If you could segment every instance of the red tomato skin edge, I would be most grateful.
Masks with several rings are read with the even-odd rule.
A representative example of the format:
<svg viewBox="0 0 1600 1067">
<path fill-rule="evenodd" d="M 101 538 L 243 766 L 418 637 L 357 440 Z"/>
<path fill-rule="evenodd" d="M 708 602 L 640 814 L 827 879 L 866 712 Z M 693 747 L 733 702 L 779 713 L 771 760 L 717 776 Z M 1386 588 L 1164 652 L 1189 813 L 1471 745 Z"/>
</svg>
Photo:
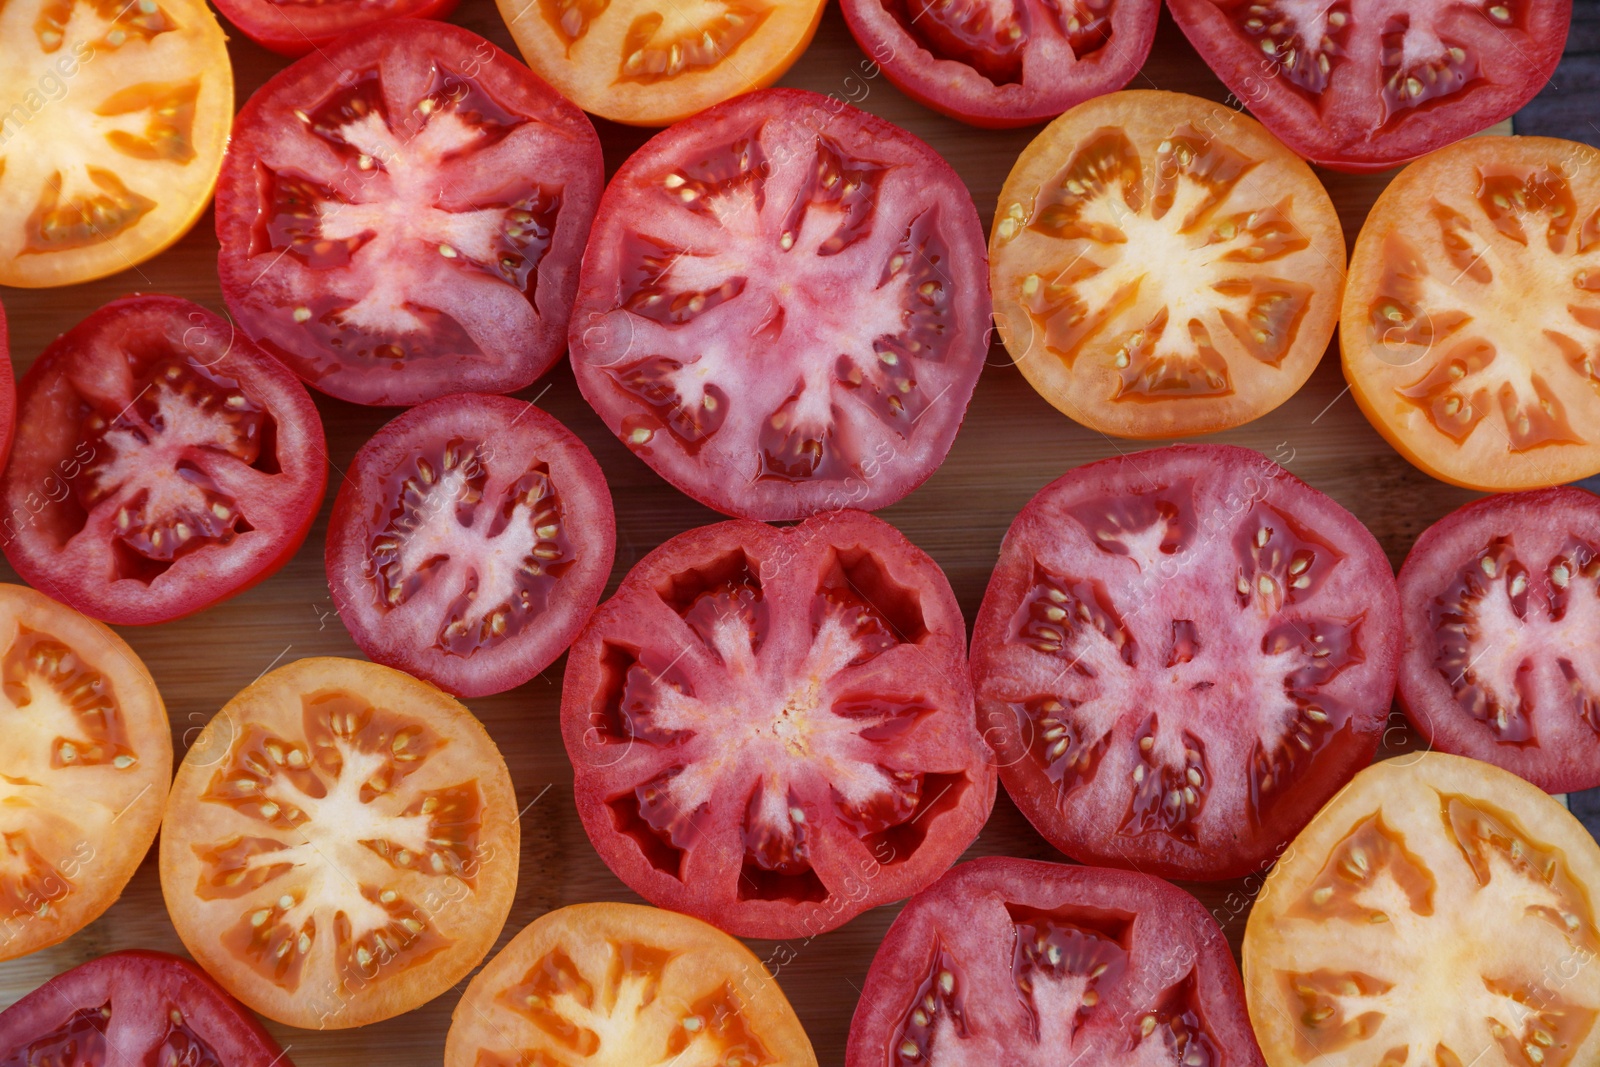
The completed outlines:
<svg viewBox="0 0 1600 1067">
<path fill-rule="evenodd" d="M 250 28 L 251 20 L 244 6 L 251 0 L 214 0 L 215 8 L 234 28 L 257 44 L 276 54 L 293 59 L 300 58 L 336 40 L 345 33 L 359 31 L 377 23 L 400 17 L 437 20 L 446 20 L 458 6 L 459 0 L 437 0 L 401 15 L 383 16 L 348 25 L 335 33 L 312 37 L 286 29 L 282 34 L 259 27 Z"/>
<path fill-rule="evenodd" d="M 547 420 L 551 430 L 565 434 L 574 448 L 571 454 L 585 481 L 596 487 L 609 506 L 580 534 L 586 544 L 602 546 L 605 563 L 594 586 L 591 607 L 572 625 L 572 633 L 547 659 L 517 672 L 515 681 L 505 682 L 506 672 L 499 672 L 484 685 L 465 684 L 428 668 L 400 650 L 387 647 L 369 635 L 357 635 L 355 625 L 341 613 L 353 638 L 371 661 L 408 673 L 460 698 L 476 698 L 505 692 L 533 679 L 560 657 L 587 625 L 604 591 L 615 556 L 615 512 L 602 469 L 582 441 L 555 417 L 529 403 L 512 397 L 484 394 L 457 394 L 432 400 L 404 412 L 381 428 L 361 449 L 351 467 L 392 439 L 403 439 L 417 423 L 424 421 L 440 406 L 463 404 L 516 409 L 515 417 Z M 359 511 L 371 502 L 360 498 L 355 482 L 347 479 L 335 497 L 324 553 L 325 566 L 336 605 L 346 602 L 350 594 L 338 577 L 340 550 L 352 536 L 359 536 L 366 530 Z"/>
<path fill-rule="evenodd" d="M 36 1028 L 18 1032 L 41 1016 L 65 1022 L 70 1013 L 64 1010 L 69 1003 L 73 1010 L 86 1006 L 71 997 L 80 987 L 91 996 L 106 996 L 127 969 L 151 986 L 162 986 L 163 970 L 178 979 L 178 993 L 194 991 L 232 1012 L 207 1013 L 210 1021 L 225 1026 L 230 1049 L 214 1049 L 227 1057 L 228 1067 L 294 1067 L 293 1063 L 258 1019 L 193 961 L 160 951 L 137 949 L 116 952 L 97 957 L 53 977 L 0 1013 L 0 1054 L 7 1054 L 38 1034 Z M 106 1067 L 117 1067 L 114 1057 Z"/>
<path fill-rule="evenodd" d="M 1413 644 L 1406 592 L 1409 581 L 1428 583 L 1424 570 L 1438 543 L 1452 535 L 1457 527 L 1483 511 L 1537 514 L 1544 506 L 1578 501 L 1591 510 L 1600 504 L 1590 492 L 1567 485 L 1537 490 L 1490 495 L 1468 503 L 1427 528 L 1418 538 L 1401 567 L 1398 582 L 1402 598 L 1403 621 L 1400 677 L 1395 697 L 1408 722 L 1423 736 L 1428 748 L 1490 762 L 1514 773 L 1550 794 L 1561 794 L 1600 787 L 1600 766 L 1585 768 L 1579 763 L 1563 773 L 1547 773 L 1538 764 L 1521 758 L 1523 750 L 1514 745 L 1496 744 L 1489 748 L 1471 742 L 1481 734 L 1475 721 L 1469 724 L 1467 745 L 1458 744 L 1444 737 L 1446 731 L 1436 730 L 1433 716 L 1420 706 L 1420 695 L 1408 682 L 1412 657 L 1421 651 Z"/>
<path fill-rule="evenodd" d="M 1145 903 L 1196 930 L 1196 954 L 1193 962 L 1197 993 L 1209 1005 L 1236 1005 L 1238 1016 L 1245 1017 L 1245 995 L 1240 974 L 1225 936 L 1213 913 L 1187 891 L 1149 874 L 1112 868 L 1076 865 L 990 855 L 960 863 L 911 899 L 889 927 L 872 960 L 851 1023 L 843 1067 L 883 1067 L 885 1050 L 881 1038 L 884 1006 L 906 989 L 915 989 L 927 973 L 928 961 L 899 940 L 912 935 L 911 927 L 921 901 L 945 894 L 961 893 L 967 882 L 976 882 L 979 889 L 1010 882 L 1030 886 L 1073 883 L 1084 887 L 1083 906 L 1115 911 L 1133 901 Z M 1264 1060 L 1246 1019 L 1240 1019 L 1240 1044 L 1223 1050 L 1223 1067 L 1264 1067 Z M 1209 1012 L 1206 1019 L 1214 1024 L 1223 1012 Z M 1209 971 L 1200 981 L 1202 966 Z"/>
<path fill-rule="evenodd" d="M 0 372 L 0 417 L 0 472 L 8 460 L 15 429 L 16 407 L 16 385 L 13 365 L 10 358 L 8 330 L 4 306 L 0 303 Z"/>
</svg>

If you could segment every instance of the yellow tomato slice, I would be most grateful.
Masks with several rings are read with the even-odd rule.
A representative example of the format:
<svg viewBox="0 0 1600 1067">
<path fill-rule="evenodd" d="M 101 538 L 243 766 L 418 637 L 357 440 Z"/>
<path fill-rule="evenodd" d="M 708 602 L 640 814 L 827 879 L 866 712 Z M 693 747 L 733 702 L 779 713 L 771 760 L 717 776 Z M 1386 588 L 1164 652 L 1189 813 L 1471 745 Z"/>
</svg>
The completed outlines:
<svg viewBox="0 0 1600 1067">
<path fill-rule="evenodd" d="M 1416 466 L 1442 480 L 1481 490 L 1516 490 L 1567 483 L 1600 471 L 1600 150 L 1576 142 L 1534 137 L 1477 137 L 1441 149 L 1408 166 L 1378 198 L 1356 241 L 1341 317 L 1342 363 L 1354 397 L 1373 425 Z"/>
<path fill-rule="evenodd" d="M 311 1029 L 359 1026 L 406 1012 L 445 991 L 487 955 L 506 919 L 515 889 L 519 847 L 518 811 L 507 767 L 489 735 L 467 709 L 443 692 L 396 670 L 356 660 L 315 657 L 275 670 L 242 691 L 214 717 L 186 755 L 174 782 L 161 841 L 162 889 L 176 930 L 196 959 L 240 1000 L 271 1019 Z"/>
<path fill-rule="evenodd" d="M 821 17 L 824 0 L 685 0 L 668 4 L 642 0 L 496 0 L 522 55 L 534 71 L 586 111 L 619 122 L 646 126 L 667 125 L 741 93 L 771 85 L 787 71 L 811 41 Z"/>
<path fill-rule="evenodd" d="M 0 4 L 0 99 L 6 107 L 0 122 L 0 284 L 25 287 L 65 285 L 90 280 L 132 267 L 170 246 L 188 230 L 208 204 L 219 170 L 233 115 L 233 80 L 222 29 L 202 0 L 11 0 Z"/>
<path fill-rule="evenodd" d="M 717 1064 L 732 1067 L 816 1067 L 813 1049 L 784 994 L 756 957 L 737 940 L 702 921 L 672 911 L 621 903 L 586 903 L 550 911 L 523 930 L 473 980 L 455 1010 L 445 1049 L 444 1067 L 520 1067 L 581 1063 L 589 1067 L 685 1067 Z"/>
<path fill-rule="evenodd" d="M 1250 914 L 1242 950 L 1250 1017 L 1269 1067 L 1567 1067 L 1593 1064 L 1600 1055 L 1600 970 L 1593 965 L 1600 946 L 1595 897 L 1600 888 L 1600 849 L 1584 827 L 1553 799 L 1508 771 L 1462 757 L 1431 753 L 1395 757 L 1363 770 L 1297 837 L 1269 876 Z"/>
<path fill-rule="evenodd" d="M 0 960 L 10 959 L 65 940 L 97 917 L 116 900 L 146 854 L 160 824 L 172 763 L 171 735 L 164 706 L 148 671 L 129 647 L 108 628 L 24 586 L 0 585 Z"/>
<path fill-rule="evenodd" d="M 1306 381 L 1327 348 L 1337 319 L 1345 258 L 1342 231 L 1331 200 L 1310 168 L 1256 122 L 1231 108 L 1192 96 L 1157 91 L 1125 91 L 1100 96 L 1071 109 L 1047 127 L 1020 156 L 1002 188 L 990 244 L 991 282 L 996 320 L 1011 356 L 1036 390 L 1066 415 L 1100 432 L 1135 438 L 1193 435 L 1238 426 L 1280 405 Z"/>
</svg>

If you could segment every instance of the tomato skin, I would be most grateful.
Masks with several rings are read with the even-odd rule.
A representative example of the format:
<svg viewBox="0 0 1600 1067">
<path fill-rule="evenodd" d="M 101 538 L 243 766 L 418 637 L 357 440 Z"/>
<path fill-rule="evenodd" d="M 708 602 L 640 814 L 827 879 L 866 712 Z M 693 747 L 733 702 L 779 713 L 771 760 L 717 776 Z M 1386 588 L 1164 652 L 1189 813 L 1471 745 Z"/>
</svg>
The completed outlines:
<svg viewBox="0 0 1600 1067">
<path fill-rule="evenodd" d="M 230 1067 L 293 1067 L 293 1063 L 260 1023 L 191 960 L 150 950 L 129 950 L 99 956 L 59 974 L 0 1013 L 0 1062 L 17 1065 L 38 1062 L 23 1055 L 31 1044 L 71 1020 L 76 1012 L 90 1012 L 108 1003 L 121 1040 L 113 1047 L 131 1062 L 154 1062 L 158 1048 L 140 1047 L 155 1028 L 174 1028 L 168 1009 L 180 1011 L 179 1025 L 187 1030 L 182 1048 L 191 1054 L 206 1055 L 187 1043 L 196 1038 Z M 117 1017 L 125 999 L 140 1016 L 126 1021 Z M 85 1058 L 74 1062 L 94 1063 L 87 1048 L 77 1050 Z M 150 1004 L 151 995 L 161 998 L 161 1004 Z M 149 1061 L 134 1056 L 150 1055 Z"/>
<path fill-rule="evenodd" d="M 1243 987 L 1226 938 L 1212 915 L 1193 896 L 1155 877 L 1137 872 L 991 856 L 963 862 L 911 898 L 892 924 L 874 956 L 851 1025 L 844 1067 L 892 1067 L 926 1060 L 930 1049 L 921 1046 L 916 1056 L 895 1055 L 902 1040 L 918 1047 L 914 1034 L 933 1041 L 932 1051 L 950 1053 L 939 1043 L 959 1035 L 962 1062 L 1003 1062 L 1019 1066 L 1056 1062 L 1063 1049 L 1045 1042 L 1064 1035 L 1084 1062 L 1142 1062 L 1130 1045 L 1150 1036 L 1156 1028 L 1142 1032 L 1142 1018 L 1167 1025 L 1182 1006 L 1197 1018 L 1215 1067 L 1259 1067 L 1264 1064 L 1246 1016 Z M 1021 965 L 1012 961 L 1012 943 L 1022 944 L 1018 911 L 1032 917 L 1055 916 L 1092 932 L 1095 919 L 1127 924 L 1115 955 L 1100 966 L 1111 972 L 1101 985 L 1089 979 L 1076 997 L 1027 1011 L 1032 992 L 1019 995 L 1009 984 L 993 989 L 997 968 L 1009 979 Z M 962 1020 L 945 1033 L 933 1032 L 945 1019 L 913 1029 L 908 1018 L 930 973 L 949 967 Z M 1075 1019 L 1042 1018 L 1047 1009 L 1076 1008 Z M 1068 975 L 1080 976 L 1096 964 L 1073 960 Z M 995 948 L 1004 952 L 1008 966 L 996 967 Z M 1171 991 L 1191 982 L 1186 996 Z"/>
<path fill-rule="evenodd" d="M 352 0 L 320 5 L 285 3 L 274 0 L 217 0 L 217 9 L 225 18 L 256 43 L 279 55 L 298 58 L 329 44 L 344 34 L 373 26 L 382 21 L 395 18 L 446 19 L 457 7 L 459 0 L 388 0 L 385 11 L 371 12 Z M 297 6 L 303 9 L 290 14 Z"/>
<path fill-rule="evenodd" d="M 1456 7 L 1443 36 L 1462 39 L 1478 33 L 1476 62 L 1495 66 L 1495 80 L 1474 83 L 1463 99 L 1444 98 L 1400 119 L 1392 129 L 1375 108 L 1382 82 L 1378 71 L 1366 69 L 1380 52 L 1379 30 L 1355 25 L 1365 39 L 1344 45 L 1363 58 L 1336 69 L 1325 93 L 1334 98 L 1310 97 L 1283 77 L 1278 59 L 1263 56 L 1261 42 L 1249 37 L 1232 21 L 1247 5 L 1226 0 L 1167 0 L 1168 10 L 1195 49 L 1245 108 L 1302 157 L 1322 167 L 1350 173 L 1372 173 L 1399 166 L 1509 118 L 1543 88 L 1562 56 L 1571 18 L 1572 0 L 1534 0 L 1524 6 L 1531 26 L 1509 33 L 1486 16 L 1465 6 Z"/>
<path fill-rule="evenodd" d="M 1112 13 L 1109 40 L 1085 59 L 1077 59 L 1061 73 L 1062 56 L 1052 54 L 1051 74 L 1040 74 L 1040 83 L 1031 84 L 1026 72 L 1020 80 L 998 85 L 969 63 L 934 51 L 908 33 L 897 0 L 841 0 L 841 10 L 856 42 L 897 88 L 926 107 L 980 128 L 1008 129 L 1051 120 L 1087 99 L 1123 88 L 1136 75 L 1151 51 L 1160 12 L 1159 0 L 1116 0 Z M 1025 5 L 1036 20 L 1049 17 L 1040 6 Z"/>
<path fill-rule="evenodd" d="M 187 616 L 239 593 L 274 574 L 301 546 L 319 509 L 327 478 L 326 447 L 319 415 L 306 389 L 281 364 L 267 356 L 213 312 L 176 297 L 136 294 L 105 305 L 51 344 L 21 381 L 17 447 L 0 483 L 7 518 L 0 548 L 23 579 L 89 615 L 119 625 L 148 625 Z M 144 395 L 166 396 L 153 382 L 142 391 L 129 384 L 164 360 L 238 389 L 272 421 L 271 454 L 255 461 L 271 468 L 220 465 L 209 484 L 227 500 L 250 502 L 249 529 L 173 557 L 153 579 L 127 568 L 110 549 L 115 519 L 106 506 L 108 499 L 136 500 L 143 489 L 122 493 L 130 478 L 84 515 L 76 494 L 99 492 L 100 472 L 116 458 L 123 433 L 136 440 L 148 430 L 122 431 L 119 416 L 144 417 L 134 405 Z M 92 409 L 112 427 L 96 439 L 76 422 Z M 187 442 L 181 462 L 192 465 L 213 450 Z"/>
<path fill-rule="evenodd" d="M 503 692 L 534 678 L 563 652 L 599 602 L 612 565 L 616 530 L 610 497 L 602 471 L 581 441 L 550 415 L 525 402 L 506 397 L 464 394 L 440 398 L 411 409 L 388 423 L 361 448 L 345 473 L 332 512 L 326 550 L 327 571 L 336 606 L 355 640 L 373 660 L 423 678 L 458 696 L 471 697 Z M 528 624 L 535 632 L 459 655 L 418 641 L 419 633 L 397 619 L 392 625 L 377 595 L 370 546 L 377 522 L 391 517 L 395 497 L 393 485 L 425 449 L 465 436 L 478 438 L 488 452 L 482 461 L 496 489 L 506 492 L 537 462 L 550 466 L 549 480 L 559 498 L 564 532 L 578 558 L 563 561 L 555 595 Z M 496 460 L 503 453 L 509 466 L 503 472 Z M 465 531 L 456 527 L 457 541 L 465 546 Z"/>
<path fill-rule="evenodd" d="M 1442 627 L 1460 617 L 1444 599 L 1461 585 L 1461 574 L 1490 560 L 1495 577 L 1470 575 L 1480 589 L 1472 593 L 1474 620 L 1492 612 L 1493 622 L 1465 645 L 1463 676 L 1491 669 L 1497 649 L 1522 647 L 1552 658 L 1580 651 L 1596 638 L 1591 634 L 1533 629 L 1552 626 L 1554 596 L 1566 597 L 1560 616 L 1582 628 L 1587 612 L 1581 598 L 1593 584 L 1594 549 L 1584 538 L 1600 528 L 1600 498 L 1580 488 L 1562 487 L 1481 498 L 1444 517 L 1421 534 L 1405 560 L 1398 579 L 1405 633 L 1397 697 L 1404 712 L 1432 749 L 1493 763 L 1553 794 L 1600 787 L 1600 735 L 1578 696 L 1573 707 L 1550 707 L 1546 703 L 1556 685 L 1551 663 L 1526 658 L 1518 668 L 1517 677 L 1530 679 L 1528 691 L 1518 690 L 1517 707 L 1510 708 L 1514 732 L 1504 738 L 1495 730 L 1490 713 L 1470 714 L 1455 695 L 1444 668 L 1436 664 Z M 1502 589 L 1519 580 L 1528 588 L 1523 611 L 1509 626 L 1504 613 L 1516 601 L 1501 600 Z M 1481 682 L 1472 690 L 1504 704 L 1510 695 Z M 1567 561 L 1559 587 L 1550 578 L 1558 558 Z M 1582 686 L 1588 679 L 1572 678 L 1568 684 Z M 1492 551 L 1502 541 L 1504 555 Z M 1521 634 L 1511 626 L 1531 628 Z"/>
<path fill-rule="evenodd" d="M 16 422 L 16 386 L 13 368 L 10 357 L 8 333 L 4 306 L 0 303 L 0 470 L 3 470 L 10 453 Z"/>
</svg>

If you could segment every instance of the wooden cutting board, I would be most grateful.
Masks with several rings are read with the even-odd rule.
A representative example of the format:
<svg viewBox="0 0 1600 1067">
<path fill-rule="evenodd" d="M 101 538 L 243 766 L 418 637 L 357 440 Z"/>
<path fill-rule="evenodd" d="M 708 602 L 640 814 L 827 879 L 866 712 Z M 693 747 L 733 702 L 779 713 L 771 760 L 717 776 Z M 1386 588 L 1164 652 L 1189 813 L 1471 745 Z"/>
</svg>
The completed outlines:
<svg viewBox="0 0 1600 1067">
<path fill-rule="evenodd" d="M 880 513 L 942 564 L 971 624 L 1004 533 L 1012 518 L 1038 489 L 1071 467 L 1141 447 L 1078 427 L 1038 397 L 997 346 L 982 376 L 962 430 L 943 468 L 906 500 Z M 394 412 L 362 408 L 318 396 L 333 463 L 329 497 L 303 549 L 276 576 L 244 595 L 186 620 L 121 632 L 152 670 L 168 705 L 178 755 L 226 699 L 274 665 L 312 655 L 360 656 L 334 611 L 321 562 L 327 518 L 340 473 L 356 450 Z M 1339 501 L 1369 526 L 1397 566 L 1419 532 L 1473 495 L 1429 479 L 1405 462 L 1370 428 L 1346 393 L 1335 347 L 1300 393 L 1270 415 L 1216 439 L 1257 449 Z M 531 683 L 504 695 L 468 701 L 506 755 L 523 809 L 520 884 L 500 945 L 548 909 L 575 902 L 637 899 L 601 863 L 577 820 L 557 719 L 564 658 Z M 965 179 L 987 229 L 1009 165 L 1038 130 L 981 131 L 937 115 L 898 93 L 857 48 L 836 9 L 829 7 L 813 45 L 782 83 L 830 93 L 907 128 L 932 144 Z M 664 483 L 615 439 L 585 404 L 565 363 L 524 394 L 577 432 L 604 467 L 616 505 L 619 541 L 610 590 L 641 555 L 680 532 L 721 518 Z M 20 375 L 49 341 L 103 303 L 136 290 L 179 295 L 223 311 L 215 273 L 216 244 L 209 211 L 183 242 L 137 269 L 95 283 L 45 291 L 0 290 L 10 321 L 13 360 Z M 828 935 L 788 944 L 778 976 L 825 1065 L 839 1064 L 863 977 L 897 906 L 883 906 Z M 56 973 L 106 952 L 135 947 L 182 951 L 164 910 L 153 849 L 120 901 L 98 921 L 60 946 L 0 965 L 0 1005 L 7 1005 Z M 317 1032 L 270 1026 L 299 1067 L 436 1067 L 462 984 L 416 1012 L 359 1030 Z M 1162 88 L 1225 100 L 1226 92 L 1165 16 L 1152 55 L 1131 88 Z M 967 856 L 998 854 L 1061 860 L 1016 811 L 1002 790 L 989 823 Z M 1259 877 L 1188 887 L 1214 912 L 1236 950 Z M 1350 241 L 1390 175 L 1350 176 L 1322 172 Z M 286 62 L 233 33 L 232 52 L 239 103 Z M 453 20 L 517 54 L 492 0 L 466 0 Z M 598 122 L 609 173 L 651 132 Z M 1397 715 L 1389 738 L 1395 748 L 1408 744 L 1408 729 Z M 751 942 L 758 956 L 770 959 L 775 943 Z"/>
</svg>

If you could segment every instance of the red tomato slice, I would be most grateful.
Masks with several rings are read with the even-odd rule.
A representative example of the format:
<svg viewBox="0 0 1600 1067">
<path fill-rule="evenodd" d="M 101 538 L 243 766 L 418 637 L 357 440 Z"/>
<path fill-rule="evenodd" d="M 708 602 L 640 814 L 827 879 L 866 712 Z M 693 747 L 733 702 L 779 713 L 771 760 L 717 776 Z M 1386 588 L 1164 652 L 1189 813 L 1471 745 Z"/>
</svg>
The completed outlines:
<svg viewBox="0 0 1600 1067">
<path fill-rule="evenodd" d="M 0 1013 L 0 1067 L 136 1067 L 294 1067 L 292 1062 L 257 1021 L 192 962 L 163 953 L 139 950 L 102 955 L 60 974 Z"/>
<path fill-rule="evenodd" d="M 1540 92 L 1562 56 L 1571 16 L 1572 0 L 1430 0 L 1406 5 L 1384 0 L 1334 0 L 1330 3 L 1308 3 L 1303 0 L 1167 0 L 1173 16 L 1197 51 L 1239 100 L 1278 137 L 1307 160 L 1342 171 L 1372 171 L 1394 167 L 1506 119 Z"/>
<path fill-rule="evenodd" d="M 107 304 L 52 343 L 30 368 L 21 385 L 17 444 L 0 486 L 6 512 L 3 547 L 7 560 L 28 583 L 86 613 L 112 623 L 138 625 L 169 621 L 219 602 L 270 576 L 298 549 L 316 515 L 326 483 L 326 446 L 318 413 L 303 385 L 216 314 L 177 297 L 136 295 Z"/>
<path fill-rule="evenodd" d="M 899 500 L 941 464 L 965 412 L 988 348 L 990 314 L 983 233 L 964 183 L 926 144 L 887 122 L 813 93 L 776 88 L 749 94 L 702 112 L 653 138 L 620 168 L 607 190 L 587 250 L 570 334 L 573 366 L 583 393 L 614 433 L 667 480 L 707 505 L 732 515 L 779 520 L 845 507 L 874 510 Z"/>
<path fill-rule="evenodd" d="M 358 403 L 406 405 L 462 391 L 500 393 L 525 387 L 562 355 L 581 253 L 604 177 L 599 140 L 587 117 L 504 52 L 471 32 L 439 22 L 403 19 L 371 26 L 290 66 L 265 84 L 240 111 L 218 189 L 216 216 L 222 293 L 243 330 L 322 392 Z"/>
<path fill-rule="evenodd" d="M 216 0 L 217 10 L 247 36 L 267 49 L 286 56 L 297 57 L 323 49 L 345 33 L 368 28 L 387 20 L 409 17 L 443 20 L 456 8 L 458 0 Z"/>
<path fill-rule="evenodd" d="M 907 903 L 877 950 L 852 1022 L 845 1067 L 923 1067 L 930 1064 L 1003 1064 L 1007 1067 L 1052 1067 L 1072 1063 L 1127 1067 L 1257 1067 L 1263 1062 L 1250 1029 L 1240 977 L 1222 930 L 1197 899 L 1157 878 L 1132 872 L 988 856 L 959 865 Z"/>
<path fill-rule="evenodd" d="M 16 391 L 13 367 L 10 358 L 8 331 L 4 306 L 0 303 L 0 372 L 0 417 L 0 471 L 3 469 L 9 455 L 14 433 L 16 417 Z"/>
<path fill-rule="evenodd" d="M 1433 748 L 1496 763 L 1554 794 L 1600 787 L 1600 598 L 1600 498 L 1577 488 L 1554 489 L 1488 497 L 1450 514 L 1423 533 L 1408 556 L 1398 580 L 1405 635 L 1398 694 L 1408 716 Z"/>
<path fill-rule="evenodd" d="M 458 696 L 479 696 L 506 691 L 535 677 L 562 653 L 598 603 L 610 571 L 616 534 L 611 499 L 602 472 L 581 441 L 551 416 L 525 402 L 505 397 L 462 395 L 433 400 L 392 420 L 361 448 L 345 475 L 333 509 L 326 554 L 328 579 L 342 619 L 368 657 L 435 683 Z"/>
<path fill-rule="evenodd" d="M 575 642 L 568 658 L 562 698 L 562 732 L 574 767 L 577 808 L 592 842 L 614 872 L 645 898 L 747 937 L 811 936 L 837 927 L 871 906 L 905 897 L 937 877 L 975 837 L 992 807 L 996 774 L 974 726 L 961 613 L 939 566 L 886 523 L 859 512 L 841 510 L 784 529 L 744 520 L 703 527 L 671 539 L 639 562 Z"/>
<path fill-rule="evenodd" d="M 1374 538 L 1355 517 L 1255 451 L 1207 444 L 1141 452 L 1081 467 L 1042 489 L 1012 523 L 980 610 L 971 646 L 980 720 L 1000 758 L 1002 779 L 1019 808 L 1051 843 L 1076 859 L 1193 880 L 1234 877 L 1260 868 L 1377 749 L 1395 684 L 1399 622 L 1392 570 Z"/>
<path fill-rule="evenodd" d="M 986 128 L 1016 127 L 1051 120 L 1086 99 L 1124 87 L 1141 68 L 1151 49 L 1160 10 L 1159 0 L 841 0 L 841 9 L 857 42 L 898 88 L 920 102 L 947 115 Z"/>
</svg>

